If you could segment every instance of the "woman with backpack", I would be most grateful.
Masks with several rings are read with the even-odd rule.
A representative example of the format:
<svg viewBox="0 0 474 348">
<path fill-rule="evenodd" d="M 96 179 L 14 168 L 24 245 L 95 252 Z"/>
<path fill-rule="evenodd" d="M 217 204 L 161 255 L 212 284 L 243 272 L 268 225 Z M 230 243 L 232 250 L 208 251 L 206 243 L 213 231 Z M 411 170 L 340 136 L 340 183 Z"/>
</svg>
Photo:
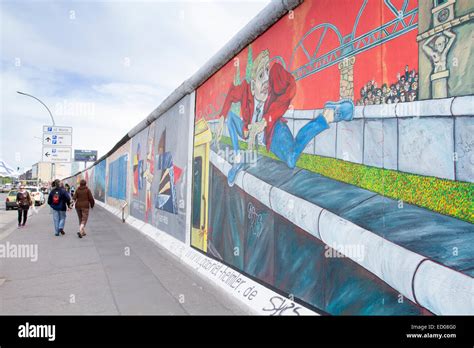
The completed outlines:
<svg viewBox="0 0 474 348">
<path fill-rule="evenodd" d="M 75 190 L 73 198 L 75 205 L 76 210 L 79 220 L 80 230 L 77 234 L 79 238 L 81 238 L 86 235 L 85 231 L 85 227 L 88 219 L 89 213 L 89 209 L 92 209 L 94 207 L 95 201 L 90 190 L 87 186 L 86 182 L 83 178 L 80 182 L 80 186 Z"/>
<path fill-rule="evenodd" d="M 26 223 L 29 209 L 29 207 L 33 205 L 33 203 L 30 194 L 25 188 L 23 185 L 21 185 L 16 197 L 16 201 L 18 206 L 18 228 L 24 227 Z"/>
</svg>

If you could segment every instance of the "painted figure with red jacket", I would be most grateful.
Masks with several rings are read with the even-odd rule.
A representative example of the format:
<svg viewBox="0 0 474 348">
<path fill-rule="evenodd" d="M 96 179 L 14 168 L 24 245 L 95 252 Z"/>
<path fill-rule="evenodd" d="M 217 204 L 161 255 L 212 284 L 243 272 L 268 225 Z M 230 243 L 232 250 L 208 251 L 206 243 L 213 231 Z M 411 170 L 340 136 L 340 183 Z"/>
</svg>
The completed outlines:
<svg viewBox="0 0 474 348">
<path fill-rule="evenodd" d="M 354 106 L 352 100 L 342 100 L 338 102 L 327 102 L 322 113 L 302 127 L 295 138 L 287 125 L 287 120 L 283 117 L 296 93 L 296 85 L 294 77 L 278 63 L 274 63 L 270 68 L 269 50 L 264 50 L 256 57 L 252 68 L 250 82 L 244 81 L 239 85 L 231 85 L 222 109 L 217 130 L 217 142 L 221 138 L 225 121 L 227 118 L 227 125 L 231 139 L 234 152 L 234 162 L 228 174 L 228 185 L 233 186 L 237 174 L 243 166 L 239 145 L 239 138 L 248 140 L 250 145 L 254 143 L 255 137 L 263 134 L 263 142 L 268 150 L 275 154 L 278 158 L 286 163 L 290 168 L 294 168 L 299 157 L 307 145 L 316 135 L 329 128 L 329 123 L 352 120 Z M 240 101 L 241 117 L 230 111 L 232 104 Z"/>
</svg>

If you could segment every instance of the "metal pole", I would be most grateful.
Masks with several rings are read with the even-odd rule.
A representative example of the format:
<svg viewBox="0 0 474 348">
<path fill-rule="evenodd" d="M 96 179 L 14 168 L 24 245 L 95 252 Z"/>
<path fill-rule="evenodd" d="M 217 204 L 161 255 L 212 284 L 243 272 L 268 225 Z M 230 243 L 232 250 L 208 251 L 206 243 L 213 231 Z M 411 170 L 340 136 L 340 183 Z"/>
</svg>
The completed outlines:
<svg viewBox="0 0 474 348">
<path fill-rule="evenodd" d="M 53 125 L 54 126 L 55 126 L 55 122 L 52 114 L 50 110 L 44 102 L 43 102 L 38 98 L 32 95 L 19 91 L 17 91 L 17 93 L 23 95 L 28 96 L 36 100 L 42 104 L 47 110 L 50 115 Z M 53 179 L 53 172 L 55 169 L 55 164 L 53 163 L 51 163 L 51 182 Z"/>
<path fill-rule="evenodd" d="M 53 123 L 53 126 L 55 126 L 55 122 L 52 114 L 50 110 L 46 105 L 46 104 L 41 101 L 41 100 L 36 97 L 29 94 L 23 92 L 17 91 L 17 93 L 23 95 L 28 96 L 35 99 L 41 103 L 47 110 L 49 112 L 51 119 Z"/>
</svg>

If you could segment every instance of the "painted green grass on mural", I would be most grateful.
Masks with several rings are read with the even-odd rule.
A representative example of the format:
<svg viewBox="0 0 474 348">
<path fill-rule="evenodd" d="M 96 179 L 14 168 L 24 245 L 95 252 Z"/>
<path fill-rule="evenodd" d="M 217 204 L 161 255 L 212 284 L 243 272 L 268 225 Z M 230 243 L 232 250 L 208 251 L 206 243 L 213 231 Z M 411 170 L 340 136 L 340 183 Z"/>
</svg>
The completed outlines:
<svg viewBox="0 0 474 348">
<path fill-rule="evenodd" d="M 441 179 L 374 167 L 348 162 L 333 158 L 329 158 L 316 155 L 302 154 L 297 163 L 298 167 L 314 172 L 339 181 L 354 185 L 391 198 L 426 208 L 439 213 L 455 217 L 469 222 L 474 223 L 474 184 Z M 265 147 L 259 145 L 259 154 L 278 160 L 274 154 L 266 151 Z M 230 137 L 222 137 L 222 142 L 231 146 Z M 247 149 L 247 143 L 239 142 L 242 149 Z"/>
</svg>

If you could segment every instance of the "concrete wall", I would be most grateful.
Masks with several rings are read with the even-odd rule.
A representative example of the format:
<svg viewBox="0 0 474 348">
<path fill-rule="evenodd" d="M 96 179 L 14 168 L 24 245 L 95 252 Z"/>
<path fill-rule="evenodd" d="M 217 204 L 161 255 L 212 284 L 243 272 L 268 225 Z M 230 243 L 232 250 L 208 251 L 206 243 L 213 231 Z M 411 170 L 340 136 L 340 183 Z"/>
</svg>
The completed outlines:
<svg viewBox="0 0 474 348">
<path fill-rule="evenodd" d="M 474 151 L 472 147 L 474 130 L 474 95 L 450 98 L 394 104 L 355 106 L 355 121 L 330 124 L 330 128 L 317 136 L 305 149 L 304 153 L 341 159 L 350 162 L 427 176 L 432 176 L 445 179 L 474 182 Z M 284 114 L 292 133 L 295 137 L 302 126 L 321 113 L 322 109 L 313 110 L 291 110 Z M 217 121 L 209 121 L 211 129 L 215 132 Z M 223 135 L 229 136 L 227 127 Z"/>
<path fill-rule="evenodd" d="M 404 216 L 394 214 L 393 201 L 390 210 L 371 205 L 355 208 L 370 199 L 383 202 L 375 193 L 296 168 L 288 168 L 280 161 L 262 160 L 253 168 L 247 167 L 238 174 L 234 186 L 228 186 L 226 177 L 233 166 L 212 150 L 207 160 L 213 171 L 206 183 L 210 188 L 205 204 L 212 208 L 199 232 L 209 237 L 207 249 L 197 250 L 190 247 L 192 192 L 204 192 L 202 187 L 193 186 L 190 166 L 193 162 L 192 143 L 193 122 L 204 118 L 212 131 L 216 130 L 215 110 L 220 110 L 237 73 L 240 77 L 241 98 L 234 103 L 234 109 L 254 98 L 246 87 L 253 76 L 247 76 L 257 55 L 269 49 L 270 65 L 280 64 L 283 69 L 273 75 L 272 84 L 282 83 L 267 104 L 273 104 L 280 94 L 288 93 L 290 101 L 280 102 L 275 113 L 283 110 L 290 132 L 295 136 L 304 125 L 319 115 L 326 102 L 341 99 L 341 70 L 331 61 L 337 54 L 320 60 L 318 55 L 334 48 L 340 54 L 350 53 L 353 65 L 345 77 L 354 90 L 345 93 L 357 95 L 362 86 L 393 82 L 393 78 L 407 66 L 414 71 L 419 70 L 421 84 L 433 68 L 418 49 L 425 39 L 416 40 L 423 30 L 431 30 L 431 10 L 421 2 L 407 1 L 407 21 L 419 12 L 420 27 L 417 33 L 413 26 L 377 43 L 376 34 L 363 31 L 363 22 L 372 27 L 388 23 L 373 23 L 374 19 L 393 17 L 388 6 L 365 6 L 363 0 L 329 1 L 305 1 L 291 16 L 286 16 L 285 2 L 273 2 L 265 13 L 270 16 L 276 12 L 281 19 L 268 23 L 259 17 L 233 41 L 232 48 L 220 53 L 201 71 L 184 83 L 151 114 L 128 134 L 131 169 L 128 173 L 130 214 L 126 221 L 177 255 L 179 259 L 218 284 L 222 283 L 208 268 L 221 267 L 251 285 L 246 296 L 226 287 L 230 295 L 239 298 L 262 314 L 275 313 L 269 306 L 277 295 L 265 286 L 273 286 L 281 293 L 295 295 L 302 302 L 333 314 L 373 314 L 377 299 L 366 295 L 372 287 L 383 285 L 394 301 L 379 307 L 408 314 L 420 314 L 429 311 L 435 314 L 472 314 L 472 277 L 408 247 L 402 247 L 406 233 L 418 240 L 428 237 L 439 221 L 438 239 L 426 239 L 425 252 L 446 247 L 464 247 L 469 255 L 471 244 L 462 245 L 462 241 L 472 235 L 471 223 L 424 210 L 426 220 L 434 221 L 427 229 L 408 219 L 417 229 L 397 223 L 411 215 L 420 217 L 420 210 L 406 210 Z M 473 182 L 473 130 L 474 100 L 470 85 L 459 83 L 461 75 L 450 66 L 449 96 L 432 100 L 426 85 L 419 98 L 428 100 L 392 104 L 356 106 L 353 121 L 334 123 L 307 144 L 304 153 L 340 159 L 347 162 L 457 181 Z M 175 224 L 164 223 L 163 218 L 175 213 L 154 210 L 160 192 L 166 191 L 155 171 L 149 176 L 152 165 L 160 163 L 150 149 L 158 145 L 164 126 L 169 129 L 167 144 L 179 149 L 176 164 L 189 176 L 179 184 L 184 205 L 180 205 Z M 339 263 L 319 257 L 318 250 L 334 244 L 366 246 L 366 257 Z M 461 31 L 469 30 L 470 21 L 457 30 L 457 42 L 452 51 L 460 53 L 460 68 L 472 62 L 471 49 Z M 90 170 L 76 175 L 73 180 L 89 175 L 92 188 L 99 186 L 94 180 L 103 178 L 103 162 L 98 162 Z M 311 34 L 327 35 L 322 52 L 314 52 Z M 284 296 L 279 297 L 291 308 L 298 308 L 290 314 L 313 313 Z M 457 15 L 469 15 L 471 2 L 456 0 Z M 352 270 L 349 285 L 345 288 L 339 280 L 346 277 L 339 266 Z M 109 163 L 125 150 L 118 145 L 105 159 Z M 118 216 L 117 202 L 106 198 L 105 207 Z M 257 211 L 270 210 L 275 217 L 261 221 Z M 405 296 L 409 305 L 399 310 L 396 295 Z M 363 224 L 375 217 L 379 231 Z M 320 282 L 327 284 L 324 293 L 314 292 Z M 288 191 L 283 185 L 291 181 L 298 193 Z M 347 47 L 339 41 L 339 34 L 353 43 Z M 327 304 L 336 291 L 345 297 L 332 299 L 333 307 Z M 186 101 L 184 116 L 178 112 L 182 100 Z M 390 240 L 389 231 L 394 225 L 396 241 Z M 260 239 L 253 234 L 257 226 L 263 231 Z M 252 203 L 255 211 L 247 211 L 243 203 Z M 467 269 L 472 269 L 472 261 L 463 259 Z M 240 68 L 234 65 L 233 56 L 240 59 Z M 262 20 L 268 30 L 262 33 Z M 333 208 L 324 206 L 331 199 Z M 224 135 L 229 136 L 228 127 L 224 127 Z M 296 91 L 288 91 L 294 82 Z M 351 308 L 344 313 L 344 304 Z M 353 216 L 345 216 L 356 209 Z"/>
<path fill-rule="evenodd" d="M 474 129 L 474 96 L 464 96 L 451 98 L 395 104 L 356 106 L 355 120 L 351 122 L 342 122 L 334 124 L 308 145 L 304 152 L 317 155 L 336 158 L 351 162 L 382 168 L 397 170 L 410 173 L 447 179 L 474 182 L 474 153 L 472 148 Z M 313 116 L 322 110 L 295 110 L 286 117 L 293 126 L 293 135 L 296 136 L 298 131 L 310 118 L 300 120 L 297 115 L 306 115 Z"/>
<path fill-rule="evenodd" d="M 131 141 L 129 141 L 122 146 L 115 152 L 107 158 L 107 170 L 109 170 L 110 164 L 116 160 L 121 156 L 126 155 L 128 159 L 127 172 L 125 173 L 126 179 L 126 185 L 125 189 L 126 193 L 126 200 L 117 199 L 113 197 L 111 197 L 108 193 L 109 182 L 111 179 L 109 175 L 106 176 L 106 203 L 113 208 L 117 209 L 121 212 L 123 206 L 124 214 L 124 219 L 129 215 L 130 207 L 128 203 L 130 199 L 130 181 L 132 177 L 131 173 L 132 174 L 130 162 L 130 153 Z"/>
</svg>

